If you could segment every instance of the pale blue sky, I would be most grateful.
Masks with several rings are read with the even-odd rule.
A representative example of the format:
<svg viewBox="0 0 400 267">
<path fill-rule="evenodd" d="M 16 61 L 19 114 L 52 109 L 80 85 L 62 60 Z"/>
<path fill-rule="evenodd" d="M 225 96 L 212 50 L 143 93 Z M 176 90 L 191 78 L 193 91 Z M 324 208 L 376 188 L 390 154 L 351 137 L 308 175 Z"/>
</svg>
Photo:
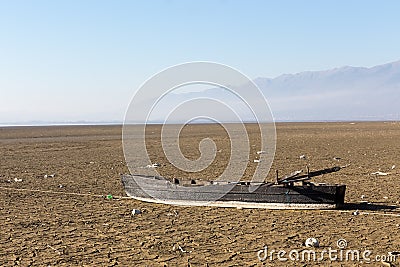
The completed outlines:
<svg viewBox="0 0 400 267">
<path fill-rule="evenodd" d="M 321 70 L 348 65 L 365 67 L 382 64 L 400 59 L 400 1 L 242 1 L 88 1 L 8 1 L 0 0 L 0 123 L 34 121 L 105 121 L 116 120 L 121 121 L 133 92 L 150 76 L 169 66 L 188 61 L 214 61 L 232 66 L 252 78 L 261 77 L 274 77 L 284 73 L 293 73 L 308 70 Z"/>
</svg>

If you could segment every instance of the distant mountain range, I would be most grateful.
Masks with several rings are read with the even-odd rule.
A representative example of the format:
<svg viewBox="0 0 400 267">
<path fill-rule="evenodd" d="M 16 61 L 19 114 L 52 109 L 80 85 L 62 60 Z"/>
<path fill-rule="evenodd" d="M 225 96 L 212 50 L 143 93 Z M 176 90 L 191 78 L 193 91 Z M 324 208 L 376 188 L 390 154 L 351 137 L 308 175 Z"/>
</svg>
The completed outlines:
<svg viewBox="0 0 400 267">
<path fill-rule="evenodd" d="M 285 74 L 273 79 L 265 78 L 258 78 L 254 80 L 270 102 L 272 111 L 277 120 L 400 120 L 400 61 L 394 62 L 369 68 L 348 66 L 324 71 L 310 71 L 293 74 Z"/>
<path fill-rule="evenodd" d="M 258 77 L 254 80 L 269 103 L 275 121 L 358 121 L 395 120 L 400 121 L 400 61 L 390 63 L 369 68 L 348 66 L 322 71 L 307 71 L 294 74 L 286 74 L 273 78 Z M 171 115 L 169 121 L 173 123 L 182 122 L 205 113 L 218 115 L 216 119 L 222 121 L 237 121 L 236 114 L 232 115 L 223 104 L 233 107 L 243 121 L 254 121 L 253 115 L 243 101 L 233 94 L 222 88 L 210 86 L 201 91 L 183 90 L 167 94 L 159 101 L 149 117 L 149 122 L 156 123 L 163 122 L 165 117 Z M 252 106 L 255 110 L 264 103 L 260 98 L 249 93 L 249 83 L 235 88 L 240 95 L 251 99 L 256 105 Z M 40 122 L 14 123 L 18 125 L 25 124 L 31 125 L 60 124 L 91 124 L 91 122 L 64 122 L 54 123 Z M 191 101 L 195 99 L 215 99 L 218 105 L 205 101 Z M 143 118 L 132 116 L 131 121 L 137 123 L 143 123 Z M 134 107 L 134 111 L 147 110 L 139 105 Z M 151 105 L 156 102 L 156 99 L 148 99 L 146 103 Z M 122 122 L 122 117 L 111 123 Z M 104 124 L 107 122 L 95 122 L 93 124 Z M 208 122 L 201 119 L 196 122 Z"/>
<path fill-rule="evenodd" d="M 268 100 L 275 120 L 282 121 L 324 121 L 347 120 L 400 120 L 400 61 L 368 68 L 347 66 L 324 71 L 309 71 L 293 74 L 286 74 L 273 78 L 256 78 L 254 81 Z M 221 100 L 226 103 L 232 103 L 241 110 L 240 101 L 225 90 L 220 88 L 212 88 L 202 92 L 174 93 L 168 95 L 164 100 L 164 110 L 172 108 L 183 101 L 200 97 L 209 97 Z M 241 95 L 246 95 L 248 84 L 237 88 Z M 193 106 L 193 116 L 196 110 L 200 110 L 205 107 Z M 251 115 L 243 113 L 246 120 L 252 120 Z M 229 115 L 224 120 L 230 120 Z"/>
</svg>

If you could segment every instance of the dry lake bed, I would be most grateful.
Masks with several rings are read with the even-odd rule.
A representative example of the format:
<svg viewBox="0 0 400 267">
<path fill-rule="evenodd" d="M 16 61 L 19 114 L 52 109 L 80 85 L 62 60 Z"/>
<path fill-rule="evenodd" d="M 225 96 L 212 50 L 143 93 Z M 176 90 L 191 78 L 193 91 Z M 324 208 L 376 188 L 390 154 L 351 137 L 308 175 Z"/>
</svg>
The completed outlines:
<svg viewBox="0 0 400 267">
<path fill-rule="evenodd" d="M 126 198 L 121 182 L 121 174 L 129 173 L 124 157 L 121 139 L 122 126 L 0 127 L 0 228 L 0 266 L 384 266 L 389 264 L 376 261 L 394 251 L 400 251 L 400 134 L 400 122 L 336 122 L 332 123 L 277 123 L 277 139 L 275 159 L 266 180 L 273 181 L 275 169 L 284 175 L 309 166 L 311 170 L 336 166 L 349 166 L 339 172 L 314 178 L 316 182 L 343 183 L 347 185 L 346 200 L 348 207 L 342 210 L 320 211 L 246 209 L 203 207 L 185 207 L 146 203 Z M 198 173 L 185 173 L 168 162 L 160 145 L 160 126 L 154 125 L 147 129 L 146 144 L 151 160 L 162 165 L 156 170 L 168 177 L 190 177 L 214 179 L 222 173 L 229 159 L 230 143 L 226 132 L 219 125 L 189 125 L 182 130 L 180 142 L 182 153 L 191 160 L 199 157 L 199 141 L 208 136 L 214 140 L 219 152 L 211 166 Z M 243 180 L 251 177 L 256 165 L 253 161 L 260 146 L 258 125 L 247 124 L 250 141 L 249 161 Z M 305 248 L 304 243 L 309 236 L 318 239 L 320 248 Z M 301 259 L 310 254 L 311 249 L 318 259 Z M 345 258 L 350 249 L 355 258 Z M 140 210 L 141 214 L 132 215 L 132 209 Z M 399 256 L 392 264 L 400 266 Z M 339 250 L 338 239 L 345 245 Z M 375 205 L 358 205 L 363 201 Z M 338 250 L 329 256 L 328 250 Z"/>
</svg>

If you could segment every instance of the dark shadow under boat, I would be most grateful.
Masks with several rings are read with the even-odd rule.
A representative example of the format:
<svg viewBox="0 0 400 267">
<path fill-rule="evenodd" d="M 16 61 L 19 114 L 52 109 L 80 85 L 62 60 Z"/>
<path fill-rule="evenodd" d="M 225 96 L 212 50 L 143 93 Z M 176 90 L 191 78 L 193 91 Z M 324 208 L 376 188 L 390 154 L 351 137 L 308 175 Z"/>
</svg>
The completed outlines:
<svg viewBox="0 0 400 267">
<path fill-rule="evenodd" d="M 358 203 L 345 203 L 339 208 L 342 210 L 351 210 L 370 211 L 392 211 L 399 208 L 398 206 L 392 205 L 383 204 L 375 203 L 364 202 L 360 202 Z"/>
</svg>

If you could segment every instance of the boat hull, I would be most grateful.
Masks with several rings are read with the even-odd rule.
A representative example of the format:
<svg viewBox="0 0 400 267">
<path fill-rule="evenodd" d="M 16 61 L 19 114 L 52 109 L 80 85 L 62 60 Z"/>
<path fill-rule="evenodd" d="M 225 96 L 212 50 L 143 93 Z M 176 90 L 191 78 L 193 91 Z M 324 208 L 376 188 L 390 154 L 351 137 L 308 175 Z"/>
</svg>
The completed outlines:
<svg viewBox="0 0 400 267">
<path fill-rule="evenodd" d="M 142 201 L 175 205 L 194 206 L 208 206 L 250 208 L 285 209 L 331 209 L 341 207 L 344 203 L 345 185 L 319 185 L 311 183 L 306 183 L 297 186 L 283 185 L 273 185 L 266 183 L 253 184 L 248 182 L 222 183 L 213 183 L 202 186 L 195 185 L 191 186 L 183 186 L 160 177 L 135 175 L 126 175 L 122 177 L 123 185 L 128 196 Z"/>
</svg>

